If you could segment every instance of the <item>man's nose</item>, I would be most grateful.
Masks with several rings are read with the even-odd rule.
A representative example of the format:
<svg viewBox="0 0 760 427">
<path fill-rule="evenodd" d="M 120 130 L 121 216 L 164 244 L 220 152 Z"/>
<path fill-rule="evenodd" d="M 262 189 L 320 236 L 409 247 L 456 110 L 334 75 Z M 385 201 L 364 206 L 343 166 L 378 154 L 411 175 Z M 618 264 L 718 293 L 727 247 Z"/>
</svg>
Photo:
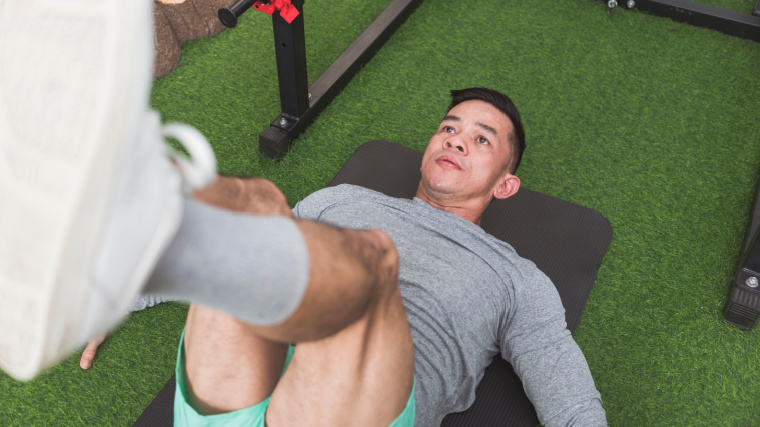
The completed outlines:
<svg viewBox="0 0 760 427">
<path fill-rule="evenodd" d="M 452 137 L 452 138 L 447 139 L 444 144 L 446 148 L 453 149 L 455 149 L 459 151 L 464 154 L 466 154 L 467 150 L 466 144 L 465 144 L 460 140 L 462 139 Z"/>
</svg>

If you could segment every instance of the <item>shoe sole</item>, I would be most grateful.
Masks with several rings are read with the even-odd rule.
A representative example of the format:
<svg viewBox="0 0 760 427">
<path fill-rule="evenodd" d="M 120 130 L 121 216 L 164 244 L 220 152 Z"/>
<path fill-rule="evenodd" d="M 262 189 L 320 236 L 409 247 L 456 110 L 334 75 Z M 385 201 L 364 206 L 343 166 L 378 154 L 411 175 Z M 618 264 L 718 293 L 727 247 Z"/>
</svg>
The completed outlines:
<svg viewBox="0 0 760 427">
<path fill-rule="evenodd" d="M 146 109 L 150 72 L 145 76 L 144 52 L 139 52 L 146 31 L 152 32 L 150 5 L 147 1 L 123 0 L 0 0 L 0 81 L 4 82 L 0 87 L 0 367 L 16 378 L 26 380 L 81 344 L 78 340 L 88 294 L 93 286 L 92 274 L 119 164 L 136 116 Z"/>
</svg>

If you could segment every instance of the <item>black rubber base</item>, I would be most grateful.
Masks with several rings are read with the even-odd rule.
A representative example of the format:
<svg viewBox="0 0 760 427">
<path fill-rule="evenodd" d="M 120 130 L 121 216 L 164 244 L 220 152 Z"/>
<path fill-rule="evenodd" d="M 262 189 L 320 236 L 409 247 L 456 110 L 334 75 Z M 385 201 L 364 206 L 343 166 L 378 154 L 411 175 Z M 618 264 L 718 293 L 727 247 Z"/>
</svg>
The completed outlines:
<svg viewBox="0 0 760 427">
<path fill-rule="evenodd" d="M 283 129 L 273 126 L 269 126 L 260 134 L 259 141 L 259 151 L 268 158 L 275 159 L 281 159 L 289 149 L 289 140 L 288 133 Z"/>
</svg>

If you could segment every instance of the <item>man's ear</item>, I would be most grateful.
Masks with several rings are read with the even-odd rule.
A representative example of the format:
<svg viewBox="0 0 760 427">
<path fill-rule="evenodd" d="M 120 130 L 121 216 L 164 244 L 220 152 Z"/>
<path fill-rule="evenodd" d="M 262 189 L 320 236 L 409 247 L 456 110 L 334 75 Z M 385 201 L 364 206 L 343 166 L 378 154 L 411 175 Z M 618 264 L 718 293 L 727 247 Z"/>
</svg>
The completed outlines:
<svg viewBox="0 0 760 427">
<path fill-rule="evenodd" d="M 498 199 L 505 199 L 515 194 L 519 190 L 520 184 L 520 180 L 517 176 L 507 173 L 501 180 L 498 186 L 494 190 L 494 197 Z"/>
</svg>

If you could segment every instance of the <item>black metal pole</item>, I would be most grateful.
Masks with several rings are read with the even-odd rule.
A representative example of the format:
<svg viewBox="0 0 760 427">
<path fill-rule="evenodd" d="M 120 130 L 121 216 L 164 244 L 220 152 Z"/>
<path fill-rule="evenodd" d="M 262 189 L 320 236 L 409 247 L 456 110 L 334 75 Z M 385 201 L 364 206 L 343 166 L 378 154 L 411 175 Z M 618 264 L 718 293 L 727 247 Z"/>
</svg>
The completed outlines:
<svg viewBox="0 0 760 427">
<path fill-rule="evenodd" d="M 299 10 L 299 15 L 289 24 L 281 17 L 279 12 L 275 12 L 272 16 L 281 108 L 281 113 L 270 126 L 261 133 L 259 139 L 259 151 L 269 158 L 280 158 L 288 151 L 290 136 L 295 126 L 299 123 L 309 107 L 309 100 L 306 59 L 303 8 L 304 0 L 292 0 L 291 4 Z"/>
<path fill-rule="evenodd" d="M 760 41 L 760 16 L 742 13 L 688 0 L 633 0 L 633 7 L 647 13 L 659 16 L 667 17 L 676 21 L 687 23 L 691 25 L 710 28 L 727 34 L 755 41 Z M 621 4 L 628 4 L 625 0 L 621 0 Z"/>
<path fill-rule="evenodd" d="M 256 0 L 240 0 L 229 8 L 220 8 L 218 11 L 218 17 L 222 23 L 224 25 L 229 28 L 233 28 L 237 25 L 237 21 L 240 16 L 252 7 Z"/>
<path fill-rule="evenodd" d="M 297 121 L 305 112 L 309 108 L 307 70 L 306 59 L 303 8 L 304 0 L 292 0 L 291 4 L 299 10 L 299 15 L 289 24 L 281 17 L 279 12 L 272 14 L 279 85 L 280 100 L 282 114 L 289 120 Z"/>
</svg>

